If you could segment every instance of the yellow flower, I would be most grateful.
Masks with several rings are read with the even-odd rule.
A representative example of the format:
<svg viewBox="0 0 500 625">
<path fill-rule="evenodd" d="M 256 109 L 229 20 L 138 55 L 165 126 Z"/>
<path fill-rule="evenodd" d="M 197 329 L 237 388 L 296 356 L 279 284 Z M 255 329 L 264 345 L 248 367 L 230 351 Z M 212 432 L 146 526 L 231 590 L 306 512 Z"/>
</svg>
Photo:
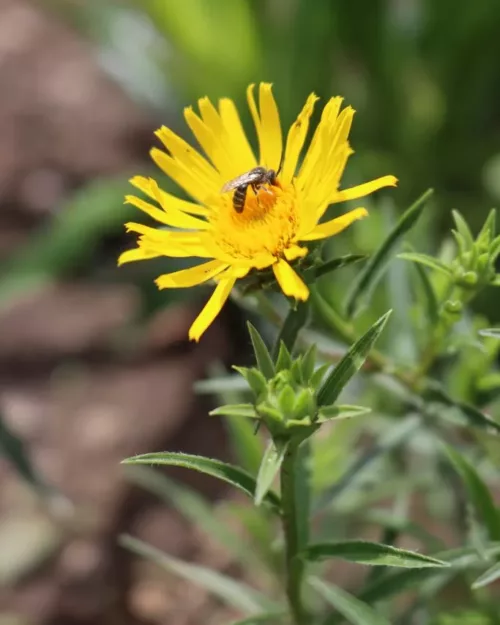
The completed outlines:
<svg viewBox="0 0 500 625">
<path fill-rule="evenodd" d="M 190 268 L 161 276 L 155 281 L 160 289 L 190 287 L 215 279 L 217 287 L 189 331 L 189 338 L 197 341 L 221 310 L 237 280 L 246 276 L 250 271 L 271 267 L 278 282 L 285 295 L 301 300 L 307 300 L 310 291 L 289 263 L 306 255 L 309 250 L 302 244 L 332 236 L 342 231 L 354 221 L 367 215 L 365 208 L 357 208 L 334 219 L 319 224 L 329 204 L 363 197 L 385 186 L 396 186 L 395 176 L 386 176 L 349 189 L 339 190 L 340 181 L 348 158 L 353 152 L 347 140 L 355 111 L 350 106 L 341 110 L 342 98 L 334 97 L 327 102 L 308 149 L 299 167 L 299 159 L 306 137 L 310 119 L 317 97 L 312 93 L 289 131 L 284 147 L 278 109 L 269 84 L 261 83 L 259 87 L 259 109 L 254 98 L 254 86 L 250 85 L 247 91 L 248 102 L 258 136 L 259 158 L 255 156 L 242 127 L 237 110 L 231 99 L 220 99 L 217 109 L 207 97 L 199 100 L 199 115 L 190 107 L 184 110 L 185 120 L 206 155 L 202 155 L 168 128 L 162 127 L 156 133 L 168 152 L 153 147 L 151 156 L 160 169 L 178 184 L 194 201 L 183 200 L 160 189 L 154 179 L 137 176 L 129 181 L 152 200 L 153 204 L 131 195 L 126 200 L 169 228 L 157 229 L 135 223 L 127 223 L 127 229 L 139 234 L 138 247 L 122 253 L 118 264 L 157 257 L 196 257 L 210 260 Z M 265 184 L 255 190 L 248 188 L 243 210 L 239 213 L 233 206 L 233 192 L 222 192 L 223 184 L 258 166 L 279 171 L 275 184 Z"/>
</svg>

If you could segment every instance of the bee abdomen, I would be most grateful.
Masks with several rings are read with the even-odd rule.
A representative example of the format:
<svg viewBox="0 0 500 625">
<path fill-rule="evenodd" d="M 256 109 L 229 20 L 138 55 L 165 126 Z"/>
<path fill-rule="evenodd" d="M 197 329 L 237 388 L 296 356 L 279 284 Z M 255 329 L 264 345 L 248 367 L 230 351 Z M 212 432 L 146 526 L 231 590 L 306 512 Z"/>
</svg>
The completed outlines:
<svg viewBox="0 0 500 625">
<path fill-rule="evenodd" d="M 244 208 L 247 190 L 247 185 L 243 185 L 236 188 L 234 192 L 233 199 L 233 205 L 235 212 L 241 213 Z"/>
</svg>

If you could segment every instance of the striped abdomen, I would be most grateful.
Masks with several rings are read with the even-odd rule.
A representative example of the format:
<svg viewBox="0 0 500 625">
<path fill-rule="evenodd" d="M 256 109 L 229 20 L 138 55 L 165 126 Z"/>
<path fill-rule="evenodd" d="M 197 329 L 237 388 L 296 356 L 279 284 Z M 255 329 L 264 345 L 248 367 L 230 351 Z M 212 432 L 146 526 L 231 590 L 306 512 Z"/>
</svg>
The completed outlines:
<svg viewBox="0 0 500 625">
<path fill-rule="evenodd" d="M 244 185 L 239 186 L 235 189 L 233 197 L 233 207 L 236 212 L 240 213 L 243 211 L 245 203 L 248 185 L 244 184 Z"/>
</svg>

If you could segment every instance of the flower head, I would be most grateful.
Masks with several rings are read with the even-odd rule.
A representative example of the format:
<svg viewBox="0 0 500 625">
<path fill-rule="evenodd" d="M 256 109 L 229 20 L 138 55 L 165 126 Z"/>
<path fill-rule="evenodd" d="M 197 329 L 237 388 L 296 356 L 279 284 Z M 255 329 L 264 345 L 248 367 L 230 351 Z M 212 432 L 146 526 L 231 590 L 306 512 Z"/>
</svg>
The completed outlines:
<svg viewBox="0 0 500 625">
<path fill-rule="evenodd" d="M 208 302 L 190 328 L 189 337 L 197 341 L 220 311 L 236 282 L 252 271 L 271 267 L 277 281 L 285 295 L 301 300 L 308 299 L 309 289 L 289 263 L 307 255 L 307 242 L 323 239 L 339 233 L 354 221 L 367 215 L 365 208 L 357 208 L 334 219 L 320 223 L 329 204 L 363 197 L 385 186 L 394 186 L 398 180 L 393 176 L 386 176 L 349 189 L 339 190 L 340 181 L 348 158 L 353 152 L 347 140 L 355 111 L 350 106 L 341 110 L 342 98 L 334 97 L 327 102 L 308 149 L 298 167 L 313 109 L 318 98 L 311 93 L 283 143 L 279 113 L 269 84 L 260 83 L 257 108 L 253 84 L 247 90 L 248 103 L 258 135 L 259 155 L 257 160 L 243 129 L 233 100 L 221 98 L 217 109 L 207 97 L 199 100 L 199 115 L 190 107 L 185 110 L 185 120 L 206 155 L 201 154 L 168 128 L 162 127 L 156 134 L 168 151 L 152 148 L 151 155 L 156 164 L 191 197 L 192 201 L 183 200 L 160 189 L 155 179 L 136 176 L 129 181 L 152 200 L 154 204 L 133 195 L 125 199 L 168 228 L 158 229 L 135 223 L 127 223 L 127 229 L 139 234 L 138 247 L 122 253 L 118 263 L 161 257 L 195 257 L 207 260 L 191 268 L 160 276 L 156 281 L 159 289 L 191 287 L 214 279 L 217 285 Z M 272 182 L 266 181 L 224 192 L 223 186 L 257 167 L 278 172 Z M 245 191 L 243 205 L 237 205 L 233 195 Z"/>
</svg>

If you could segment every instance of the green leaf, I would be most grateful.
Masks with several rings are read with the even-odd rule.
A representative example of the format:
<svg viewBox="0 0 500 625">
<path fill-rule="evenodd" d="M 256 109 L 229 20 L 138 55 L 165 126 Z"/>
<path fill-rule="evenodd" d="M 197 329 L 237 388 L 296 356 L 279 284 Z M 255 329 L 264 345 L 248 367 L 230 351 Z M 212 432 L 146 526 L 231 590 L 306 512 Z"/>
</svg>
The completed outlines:
<svg viewBox="0 0 500 625">
<path fill-rule="evenodd" d="M 321 365 L 317 368 L 316 368 L 310 379 L 310 385 L 313 389 L 317 389 L 322 383 L 326 373 L 331 367 L 331 364 L 328 363 Z"/>
<path fill-rule="evenodd" d="M 284 443 L 275 442 L 270 440 L 262 459 L 257 477 L 257 482 L 254 501 L 257 506 L 261 505 L 264 498 L 269 491 L 276 476 L 279 471 L 288 448 L 288 441 Z"/>
<path fill-rule="evenodd" d="M 430 324 L 433 325 L 437 323 L 439 318 L 439 306 L 436 294 L 433 286 L 426 272 L 423 268 L 421 264 L 415 262 L 414 266 L 421 283 L 426 305 L 427 318 Z"/>
<path fill-rule="evenodd" d="M 183 561 L 168 555 L 136 538 L 126 534 L 119 537 L 119 544 L 136 554 L 155 563 L 166 571 L 204 588 L 219 598 L 225 603 L 247 614 L 257 613 L 267 610 L 277 609 L 275 604 L 255 590 L 245 585 L 208 568 Z"/>
<path fill-rule="evenodd" d="M 308 384 L 314 374 L 316 362 L 317 354 L 317 347 L 314 342 L 307 350 L 303 355 L 301 359 L 301 366 L 302 376 L 305 383 Z"/>
<path fill-rule="evenodd" d="M 384 328 L 392 311 L 388 311 L 354 344 L 330 373 L 324 381 L 318 393 L 318 405 L 321 406 L 333 404 L 337 399 L 342 390 L 353 376 L 363 365 L 371 349 Z"/>
<path fill-rule="evenodd" d="M 434 380 L 428 382 L 423 392 L 424 397 L 429 401 L 435 401 L 451 407 L 457 408 L 468 425 L 484 430 L 491 434 L 500 434 L 500 424 L 490 417 L 483 413 L 475 407 L 469 404 L 451 398 L 438 382 Z M 441 416 L 438 410 L 437 415 Z"/>
<path fill-rule="evenodd" d="M 254 478 L 244 470 L 240 468 L 218 460 L 196 455 L 174 452 L 156 452 L 135 456 L 122 461 L 123 464 L 138 464 L 157 465 L 176 466 L 198 471 L 226 482 L 238 488 L 253 498 L 255 494 L 256 486 L 256 482 Z M 270 491 L 265 495 L 265 501 L 273 508 L 278 511 L 280 507 L 280 501 L 278 496 L 274 492 Z"/>
<path fill-rule="evenodd" d="M 241 417 L 253 419 L 259 418 L 256 413 L 254 405 L 249 403 L 245 403 L 243 404 L 228 404 L 217 408 L 209 412 L 209 416 L 218 416 Z"/>
<path fill-rule="evenodd" d="M 339 542 L 328 542 L 309 545 L 300 555 L 308 561 L 319 561 L 331 558 L 338 558 L 352 562 L 374 566 L 386 566 L 406 568 L 444 567 L 449 566 L 446 562 L 415 552 L 401 549 L 391 546 L 378 543 L 360 540 L 348 540 Z"/>
<path fill-rule="evenodd" d="M 283 370 L 287 370 L 291 368 L 292 364 L 292 360 L 291 355 L 285 343 L 279 343 L 279 348 L 278 355 L 276 361 L 276 372 L 279 372 Z"/>
<path fill-rule="evenodd" d="M 321 277 L 331 272 L 346 266 L 362 261 L 366 260 L 368 257 L 365 255 L 350 254 L 338 258 L 332 259 L 313 269 L 315 278 Z"/>
<path fill-rule="evenodd" d="M 319 417 L 316 423 L 322 423 L 326 421 L 348 419 L 364 415 L 371 412 L 371 408 L 361 406 L 351 405 L 344 404 L 346 405 L 331 405 L 322 407 L 319 411 Z"/>
<path fill-rule="evenodd" d="M 500 328 L 490 328 L 486 329 L 483 329 L 478 332 L 481 336 L 494 338 L 499 339 L 500 339 Z"/>
<path fill-rule="evenodd" d="M 367 604 L 338 587 L 323 581 L 318 578 L 313 577 L 308 580 L 310 585 L 323 597 L 323 599 L 353 625 L 391 625 L 387 619 Z"/>
<path fill-rule="evenodd" d="M 253 346 L 258 368 L 267 380 L 272 379 L 275 375 L 275 368 L 268 349 L 256 328 L 249 322 L 247 324 Z"/>
<path fill-rule="evenodd" d="M 488 585 L 496 581 L 500 578 L 500 562 L 497 562 L 480 576 L 478 577 L 472 585 L 472 589 L 478 589 Z"/>
<path fill-rule="evenodd" d="M 291 307 L 284 322 L 276 341 L 273 352 L 274 359 L 279 361 L 279 356 L 281 352 L 281 344 L 285 345 L 289 353 L 292 352 L 300 330 L 306 325 L 309 315 L 309 301 L 295 303 L 295 307 Z M 276 364 L 277 371 L 282 369 Z"/>
<path fill-rule="evenodd" d="M 259 397 L 263 393 L 267 390 L 267 382 L 265 377 L 258 369 L 254 368 L 250 368 L 234 366 L 232 367 L 241 374 L 246 381 L 250 387 L 255 396 Z"/>
<path fill-rule="evenodd" d="M 352 316 L 358 307 L 358 303 L 362 298 L 367 299 L 383 274 L 391 254 L 407 232 L 412 228 L 419 218 L 423 210 L 428 199 L 432 195 L 433 190 L 429 189 L 411 206 L 405 211 L 395 226 L 388 235 L 382 244 L 370 258 L 369 260 L 359 273 L 349 294 L 346 305 L 347 315 Z"/>
<path fill-rule="evenodd" d="M 462 479 L 470 499 L 478 515 L 481 519 L 487 529 L 490 540 L 495 541 L 500 541 L 500 515 L 496 508 L 494 501 L 488 488 L 479 475 L 474 466 L 469 463 L 461 454 L 449 446 L 444 446 L 445 451 L 451 463 Z"/>
<path fill-rule="evenodd" d="M 456 210 L 452 210 L 452 215 L 456 225 L 457 230 L 462 237 L 466 243 L 468 249 L 471 249 L 474 244 L 474 238 L 470 229 L 467 223 L 461 214 Z"/>
<path fill-rule="evenodd" d="M 437 568 L 432 568 L 405 570 L 388 570 L 366 587 L 360 594 L 360 598 L 370 604 L 400 594 L 406 590 L 415 587 L 431 577 L 445 576 L 450 579 L 460 572 L 476 566 L 484 562 L 483 558 L 477 552 L 476 547 L 466 547 L 436 553 L 437 558 L 446 562 L 451 566 L 447 569 Z M 485 546 L 485 556 L 492 557 L 500 554 L 500 543 L 493 543 Z"/>
<path fill-rule="evenodd" d="M 172 506 L 191 522 L 194 526 L 216 541 L 225 548 L 242 563 L 250 565 L 256 569 L 262 566 L 256 551 L 251 549 L 246 542 L 241 540 L 241 536 L 233 532 L 225 525 L 221 521 L 215 512 L 216 508 L 200 494 L 185 484 L 178 484 L 160 472 L 149 467 L 136 465 L 127 467 L 126 476 L 130 481 L 155 495 L 161 500 Z"/>
<path fill-rule="evenodd" d="M 477 243 L 489 245 L 495 235 L 496 231 L 496 209 L 491 209 L 481 229 L 476 238 Z"/>
<path fill-rule="evenodd" d="M 427 266 L 440 272 L 450 277 L 452 274 L 452 268 L 440 260 L 431 256 L 425 254 L 409 252 L 405 252 L 397 255 L 397 258 L 407 260 Z"/>
</svg>

